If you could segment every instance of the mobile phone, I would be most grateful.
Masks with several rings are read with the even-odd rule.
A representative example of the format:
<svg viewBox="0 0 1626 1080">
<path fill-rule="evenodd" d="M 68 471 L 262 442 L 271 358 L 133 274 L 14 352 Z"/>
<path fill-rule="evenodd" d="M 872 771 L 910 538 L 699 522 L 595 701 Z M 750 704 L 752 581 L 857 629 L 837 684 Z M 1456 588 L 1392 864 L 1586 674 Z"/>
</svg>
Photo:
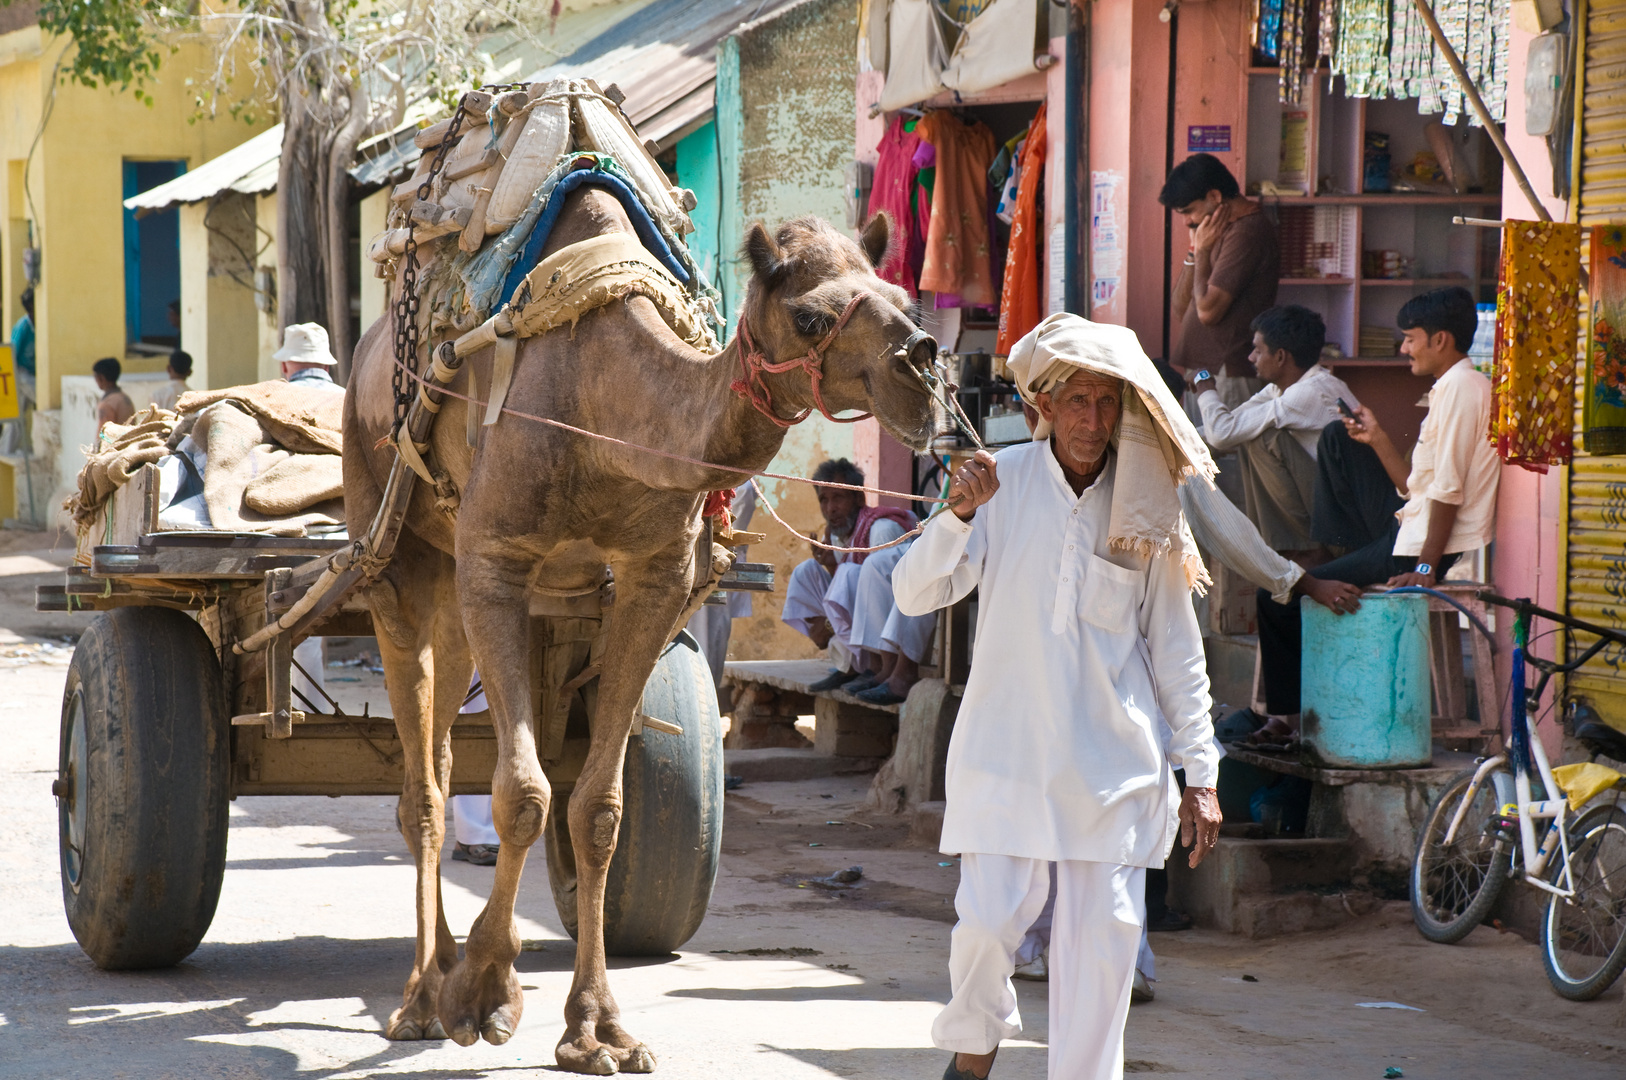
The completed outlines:
<svg viewBox="0 0 1626 1080">
<path fill-rule="evenodd" d="M 1343 416 L 1351 420 L 1358 420 L 1357 416 L 1348 404 L 1343 398 L 1340 397 L 1335 400 L 1339 410 Z"/>
</svg>

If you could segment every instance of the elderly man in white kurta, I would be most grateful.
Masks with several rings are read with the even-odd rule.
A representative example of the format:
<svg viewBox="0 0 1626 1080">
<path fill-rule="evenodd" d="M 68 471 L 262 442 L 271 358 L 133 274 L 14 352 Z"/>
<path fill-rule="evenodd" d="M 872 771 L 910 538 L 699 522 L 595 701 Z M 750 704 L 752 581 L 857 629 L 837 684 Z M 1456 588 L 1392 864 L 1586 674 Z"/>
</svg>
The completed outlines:
<svg viewBox="0 0 1626 1080">
<path fill-rule="evenodd" d="M 974 659 L 949 749 L 942 851 L 963 855 L 950 962 L 953 998 L 932 1026 L 935 1045 L 954 1052 L 945 1080 L 987 1076 L 1000 1041 L 1021 1031 L 1011 976 L 1014 952 L 1047 899 L 1050 861 L 1057 864 L 1057 894 L 1050 957 L 1050 1077 L 1063 1080 L 1122 1077 L 1124 1026 L 1144 916 L 1144 869 L 1163 865 L 1179 829 L 1199 862 L 1218 839 L 1217 771 L 1204 652 L 1190 594 L 1208 578 L 1179 508 L 1177 482 L 1210 483 L 1215 466 L 1131 331 L 1057 313 L 1020 341 L 1008 362 L 1021 392 L 1043 417 L 1031 443 L 974 459 L 956 472 L 949 493 L 954 512 L 937 516 L 898 564 L 892 577 L 899 610 L 920 615 L 980 590 Z M 1185 768 L 1188 787 L 1182 799 L 1172 778 L 1172 769 Z"/>
</svg>

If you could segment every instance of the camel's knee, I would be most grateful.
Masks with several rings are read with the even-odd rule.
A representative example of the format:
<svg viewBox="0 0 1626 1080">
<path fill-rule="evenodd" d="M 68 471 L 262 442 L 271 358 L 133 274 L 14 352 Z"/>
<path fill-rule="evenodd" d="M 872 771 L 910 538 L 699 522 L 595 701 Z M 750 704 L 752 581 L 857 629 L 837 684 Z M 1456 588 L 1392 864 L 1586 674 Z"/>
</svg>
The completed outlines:
<svg viewBox="0 0 1626 1080">
<path fill-rule="evenodd" d="M 607 866 L 615 848 L 621 817 L 621 806 L 613 799 L 601 798 L 589 801 L 580 807 L 572 806 L 570 821 L 572 838 L 578 859 L 591 866 L 600 867 Z"/>
<path fill-rule="evenodd" d="M 494 826 L 503 844 L 527 848 L 540 840 L 547 817 L 550 793 L 545 781 L 540 784 L 522 783 L 516 791 L 495 790 L 493 796 L 492 810 Z"/>
<path fill-rule="evenodd" d="M 398 829 L 411 846 L 426 837 L 431 843 L 442 839 L 445 831 L 445 799 L 437 785 L 413 779 L 408 781 L 397 804 L 396 817 Z"/>
</svg>

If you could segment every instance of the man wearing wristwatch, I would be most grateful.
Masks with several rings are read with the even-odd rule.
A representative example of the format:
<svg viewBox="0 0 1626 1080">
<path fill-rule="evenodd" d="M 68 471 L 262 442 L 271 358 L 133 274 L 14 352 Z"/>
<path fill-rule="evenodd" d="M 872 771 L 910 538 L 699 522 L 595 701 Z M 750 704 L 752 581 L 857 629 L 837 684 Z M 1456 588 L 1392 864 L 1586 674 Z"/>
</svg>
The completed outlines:
<svg viewBox="0 0 1626 1080">
<path fill-rule="evenodd" d="M 1327 426 L 1318 445 L 1318 471 L 1312 532 L 1316 541 L 1348 553 L 1307 572 L 1317 578 L 1363 586 L 1434 586 L 1462 553 L 1478 549 L 1492 540 L 1500 463 L 1486 436 L 1492 407 L 1492 386 L 1467 357 L 1477 325 L 1476 301 L 1466 289 L 1451 286 L 1414 297 L 1400 309 L 1396 320 L 1404 335 L 1400 351 L 1410 359 L 1412 373 L 1434 379 L 1426 415 L 1409 464 L 1366 406 L 1355 407 L 1353 417 Z M 1275 717 L 1299 713 L 1301 642 L 1299 607 L 1275 603 L 1261 590 L 1258 607 L 1261 671 L 1267 709 Z M 1339 613 L 1359 607 L 1359 601 L 1347 597 L 1332 608 Z"/>
</svg>

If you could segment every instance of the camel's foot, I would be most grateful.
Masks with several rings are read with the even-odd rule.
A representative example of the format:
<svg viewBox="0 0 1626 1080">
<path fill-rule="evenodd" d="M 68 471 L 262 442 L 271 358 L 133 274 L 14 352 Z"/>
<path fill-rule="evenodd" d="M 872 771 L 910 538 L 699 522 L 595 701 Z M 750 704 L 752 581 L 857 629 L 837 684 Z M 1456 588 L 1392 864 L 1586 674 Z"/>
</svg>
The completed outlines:
<svg viewBox="0 0 1626 1080">
<path fill-rule="evenodd" d="M 447 1033 L 437 1015 L 437 999 L 442 980 L 438 969 L 432 966 L 431 970 L 409 981 L 403 1006 L 392 1014 L 385 1029 L 386 1037 L 395 1041 L 443 1040 L 447 1038 Z"/>
<path fill-rule="evenodd" d="M 652 1073 L 656 1067 L 656 1060 L 649 1048 L 631 1036 L 615 1020 L 606 1020 L 591 1026 L 593 1034 L 578 1030 L 568 1030 L 556 1048 L 556 1062 L 565 1071 L 594 1075 L 609 1075 L 617 1073 Z"/>
<path fill-rule="evenodd" d="M 453 1041 L 466 1048 L 481 1038 L 494 1045 L 506 1044 L 517 1029 L 524 1007 L 523 991 L 517 974 L 509 962 L 477 962 L 465 958 L 446 976 L 439 998 L 439 1012 Z"/>
</svg>

